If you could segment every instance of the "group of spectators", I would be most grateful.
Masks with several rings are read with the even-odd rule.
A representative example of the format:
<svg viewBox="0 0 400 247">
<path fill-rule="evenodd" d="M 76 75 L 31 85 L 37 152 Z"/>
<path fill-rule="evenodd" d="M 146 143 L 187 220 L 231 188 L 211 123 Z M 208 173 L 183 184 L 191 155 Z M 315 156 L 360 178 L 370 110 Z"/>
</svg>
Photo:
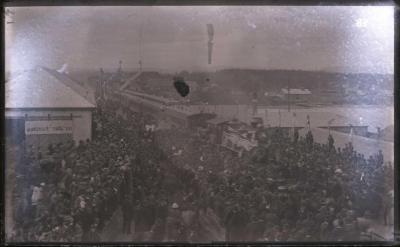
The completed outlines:
<svg viewBox="0 0 400 247">
<path fill-rule="evenodd" d="M 388 225 L 388 216 L 393 202 L 389 192 L 393 189 L 393 166 L 385 163 L 381 152 L 372 157 L 365 158 L 349 144 L 343 149 L 335 148 L 333 137 L 324 145 L 314 143 L 311 132 L 304 139 L 296 135 L 291 136 L 281 130 L 263 130 L 258 147 L 240 157 L 233 152 L 224 148 L 193 129 L 177 128 L 166 130 L 146 130 L 146 125 L 150 120 L 143 113 L 122 109 L 118 101 L 98 101 L 98 108 L 93 115 L 94 127 L 94 138 L 77 144 L 70 142 L 51 145 L 45 151 L 29 146 L 16 169 L 18 175 L 15 217 L 14 241 L 46 241 L 50 242 L 67 241 L 102 242 L 103 231 L 114 214 L 120 209 L 122 217 L 121 232 L 132 236 L 132 241 L 186 241 L 197 242 L 217 240 L 236 241 L 360 240 L 372 223 L 381 219 Z"/>
<path fill-rule="evenodd" d="M 165 153 L 169 153 L 174 163 L 190 171 L 200 187 L 200 205 L 204 208 L 212 208 L 226 231 L 225 240 L 232 241 L 246 240 L 251 241 L 308 241 L 367 240 L 371 238 L 370 232 L 373 226 L 379 224 L 390 225 L 390 212 L 393 208 L 393 165 L 385 162 L 380 150 L 373 156 L 367 158 L 354 150 L 350 142 L 342 149 L 334 147 L 334 139 L 330 135 L 326 144 L 316 144 L 310 131 L 305 138 L 300 138 L 297 132 L 291 134 L 280 129 L 270 130 L 262 130 L 258 147 L 242 157 L 201 137 L 201 133 L 186 129 L 160 131 L 160 144 L 164 144 Z"/>
<path fill-rule="evenodd" d="M 101 241 L 101 234 L 111 217 L 120 207 L 123 211 L 124 219 L 128 220 L 130 216 L 136 214 L 140 216 L 142 223 L 137 222 L 136 227 L 137 232 L 147 224 L 151 226 L 153 222 L 147 223 L 149 217 L 142 217 L 147 208 L 152 207 L 156 198 L 158 202 L 163 200 L 162 184 L 164 173 L 162 165 L 162 154 L 153 142 L 151 136 L 144 128 L 146 117 L 139 113 L 130 115 L 128 119 L 124 119 L 116 113 L 119 106 L 112 102 L 99 102 L 99 107 L 93 115 L 94 127 L 94 135 L 93 140 L 81 141 L 77 144 L 72 141 L 54 144 L 50 144 L 47 149 L 31 146 L 27 147 L 21 159 L 16 162 L 17 183 L 14 201 L 16 206 L 14 211 L 15 227 L 12 240 L 17 241 L 45 241 L 49 242 L 68 241 Z M 130 225 L 124 222 L 123 231 L 129 232 Z M 157 191 L 153 188 L 162 188 Z"/>
</svg>

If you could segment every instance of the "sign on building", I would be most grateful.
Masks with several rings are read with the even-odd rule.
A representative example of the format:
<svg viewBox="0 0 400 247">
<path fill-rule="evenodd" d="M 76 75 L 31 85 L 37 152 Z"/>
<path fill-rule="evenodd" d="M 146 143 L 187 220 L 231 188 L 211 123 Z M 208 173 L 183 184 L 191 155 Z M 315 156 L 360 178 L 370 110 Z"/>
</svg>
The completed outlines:
<svg viewBox="0 0 400 247">
<path fill-rule="evenodd" d="M 221 145 L 234 151 L 238 151 L 242 149 L 249 151 L 253 148 L 257 146 L 257 142 L 256 141 L 252 141 L 251 138 L 245 138 L 239 134 L 237 133 L 232 133 L 225 131 L 224 131 L 222 135 L 222 141 Z"/>
<path fill-rule="evenodd" d="M 26 121 L 25 124 L 25 134 L 28 135 L 53 134 L 72 134 L 73 132 L 72 120 L 53 120 L 51 121 Z"/>
</svg>

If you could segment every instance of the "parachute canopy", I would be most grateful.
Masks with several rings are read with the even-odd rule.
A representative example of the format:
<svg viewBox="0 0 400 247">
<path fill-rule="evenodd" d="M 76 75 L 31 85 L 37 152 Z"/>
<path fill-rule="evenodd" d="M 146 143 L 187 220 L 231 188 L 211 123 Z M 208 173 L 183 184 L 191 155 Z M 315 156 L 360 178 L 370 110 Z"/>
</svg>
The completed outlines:
<svg viewBox="0 0 400 247">
<path fill-rule="evenodd" d="M 208 64 L 211 64 L 212 62 L 212 55 L 213 41 L 214 33 L 214 29 L 212 24 L 207 24 L 208 40 Z"/>
</svg>

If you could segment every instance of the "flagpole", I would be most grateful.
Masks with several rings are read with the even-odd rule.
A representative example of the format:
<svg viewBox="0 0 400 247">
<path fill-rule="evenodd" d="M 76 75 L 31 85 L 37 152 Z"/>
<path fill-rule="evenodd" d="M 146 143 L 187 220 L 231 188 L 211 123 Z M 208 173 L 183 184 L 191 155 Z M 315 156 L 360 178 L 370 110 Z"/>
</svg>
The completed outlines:
<svg viewBox="0 0 400 247">
<path fill-rule="evenodd" d="M 290 92 L 289 83 L 288 86 L 287 94 L 288 108 L 288 112 L 290 112 Z"/>
<path fill-rule="evenodd" d="M 294 125 L 296 115 L 295 112 L 293 112 L 291 125 L 292 129 L 292 137 L 294 140 L 295 126 L 294 128 L 295 123 Z"/>
<path fill-rule="evenodd" d="M 352 143 L 353 139 L 353 128 L 351 124 L 350 128 L 350 132 L 349 135 L 350 139 L 350 143 Z"/>
<path fill-rule="evenodd" d="M 281 127 L 281 113 L 279 108 L 278 113 L 279 111 L 279 127 Z"/>
</svg>

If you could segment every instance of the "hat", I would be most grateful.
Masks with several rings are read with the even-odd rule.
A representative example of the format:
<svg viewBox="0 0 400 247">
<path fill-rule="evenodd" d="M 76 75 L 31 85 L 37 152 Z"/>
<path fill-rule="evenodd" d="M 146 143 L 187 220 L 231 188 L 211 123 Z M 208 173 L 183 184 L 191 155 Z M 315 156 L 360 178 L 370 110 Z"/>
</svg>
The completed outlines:
<svg viewBox="0 0 400 247">
<path fill-rule="evenodd" d="M 172 206 L 172 208 L 176 209 L 180 207 L 179 206 L 177 203 L 173 203 Z"/>
<path fill-rule="evenodd" d="M 342 173 L 342 170 L 339 168 L 335 170 L 335 173 Z"/>
</svg>

